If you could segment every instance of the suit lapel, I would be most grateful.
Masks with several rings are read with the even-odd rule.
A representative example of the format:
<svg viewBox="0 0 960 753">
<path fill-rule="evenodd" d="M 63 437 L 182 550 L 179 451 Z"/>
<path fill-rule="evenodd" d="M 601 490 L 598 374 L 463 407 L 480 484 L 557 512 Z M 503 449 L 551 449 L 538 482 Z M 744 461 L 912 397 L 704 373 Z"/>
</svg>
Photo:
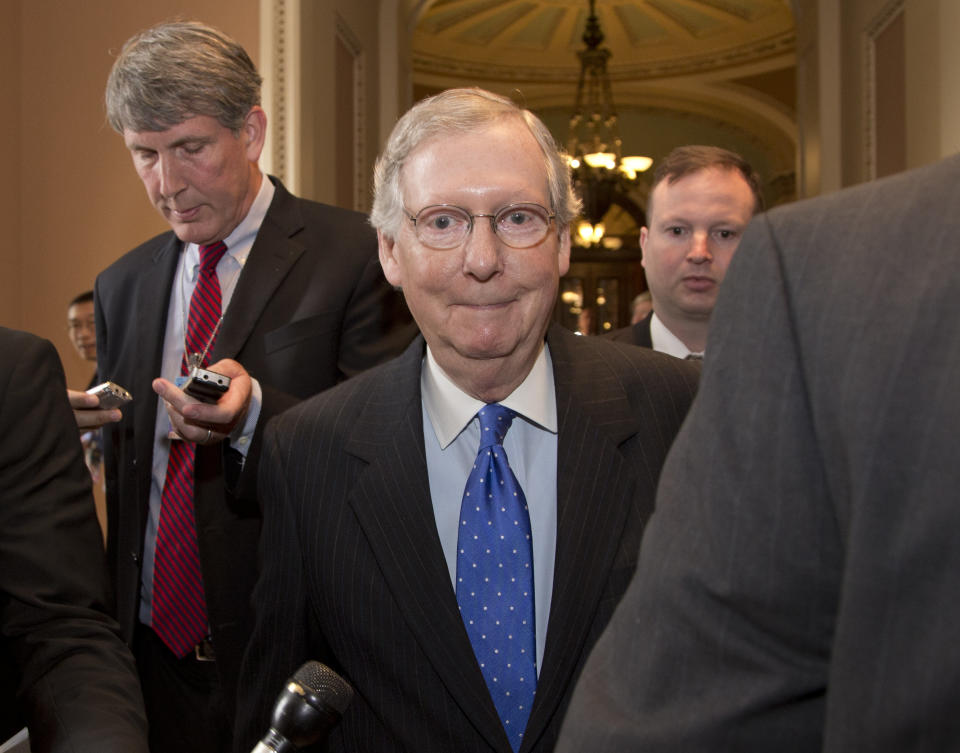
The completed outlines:
<svg viewBox="0 0 960 753">
<path fill-rule="evenodd" d="M 273 296 L 275 291 L 305 249 L 295 237 L 304 225 L 296 200 L 279 182 L 275 182 L 275 194 L 249 254 L 226 312 L 213 351 L 211 362 L 236 356 L 249 338 L 264 309 Z"/>
<path fill-rule="evenodd" d="M 145 429 L 136 438 L 136 457 L 147 459 L 152 458 L 158 400 L 152 389 L 152 380 L 161 375 L 163 346 L 173 281 L 182 245 L 171 231 L 152 256 L 149 268 L 137 277 L 136 305 L 134 309 L 137 317 L 135 352 L 135 384 L 129 387 L 134 396 L 135 425 Z M 140 503 L 140 509 L 145 512 L 148 503 L 151 468 L 151 462 L 141 462 L 137 474 Z"/>
<path fill-rule="evenodd" d="M 396 363 L 397 369 L 381 381 L 379 391 L 372 395 L 352 434 L 346 450 L 370 463 L 354 490 L 351 502 L 392 592 L 412 632 L 452 697 L 493 749 L 509 753 L 510 747 L 478 666 L 460 615 L 437 531 L 431 500 L 424 447 L 420 391 L 420 369 L 424 346 L 420 336 Z"/>
<path fill-rule="evenodd" d="M 522 748 L 528 750 L 546 728 L 569 688 L 595 616 L 597 606 L 606 585 L 620 536 L 633 499 L 634 476 L 618 448 L 624 440 L 636 434 L 639 428 L 622 386 L 604 359 L 593 356 L 594 349 L 577 347 L 586 344 L 554 325 L 548 335 L 556 385 L 559 432 L 558 439 L 558 518 L 554 583 L 545 654 L 538 682 L 537 694 Z"/>
</svg>

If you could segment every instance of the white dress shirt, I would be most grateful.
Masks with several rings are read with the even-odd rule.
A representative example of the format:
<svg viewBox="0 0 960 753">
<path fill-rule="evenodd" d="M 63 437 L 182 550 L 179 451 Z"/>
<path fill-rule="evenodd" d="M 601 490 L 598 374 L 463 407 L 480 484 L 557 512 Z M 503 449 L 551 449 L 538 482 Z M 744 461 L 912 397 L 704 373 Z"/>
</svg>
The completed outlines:
<svg viewBox="0 0 960 753">
<path fill-rule="evenodd" d="M 526 497 L 531 523 L 534 572 L 534 597 L 538 675 L 542 665 L 553 586 L 557 521 L 557 442 L 558 428 L 555 387 L 549 349 L 545 344 L 531 371 L 520 385 L 500 404 L 518 413 L 505 437 L 504 446 L 509 462 Z M 450 574 L 451 586 L 455 589 L 460 510 L 465 487 L 479 448 L 480 428 L 476 413 L 485 404 L 465 393 L 453 383 L 437 363 L 428 346 L 421 373 L 421 387 L 424 434 L 429 482 L 437 528 Z"/>
<path fill-rule="evenodd" d="M 683 359 L 691 355 L 703 357 L 703 352 L 696 352 L 689 350 L 685 344 L 668 329 L 654 311 L 650 323 L 650 329 L 652 349 L 661 352 Z"/>
<path fill-rule="evenodd" d="M 160 376 L 172 382 L 179 376 L 185 344 L 185 325 L 200 266 L 199 245 L 188 242 L 180 255 L 173 281 L 164 336 Z M 157 396 L 158 403 L 152 460 L 152 479 L 144 547 L 139 618 L 142 623 L 150 625 L 153 575 L 157 530 L 171 442 L 170 436 L 172 429 L 163 399 Z M 223 317 L 225 322 L 230 315 L 229 304 L 238 281 L 275 192 L 274 184 L 264 175 L 258 192 L 246 216 L 224 241 L 228 248 L 216 267 L 220 284 Z M 256 380 L 252 380 L 252 395 L 246 419 L 230 437 L 231 445 L 245 457 L 258 420 L 262 403 L 262 388 Z"/>
</svg>

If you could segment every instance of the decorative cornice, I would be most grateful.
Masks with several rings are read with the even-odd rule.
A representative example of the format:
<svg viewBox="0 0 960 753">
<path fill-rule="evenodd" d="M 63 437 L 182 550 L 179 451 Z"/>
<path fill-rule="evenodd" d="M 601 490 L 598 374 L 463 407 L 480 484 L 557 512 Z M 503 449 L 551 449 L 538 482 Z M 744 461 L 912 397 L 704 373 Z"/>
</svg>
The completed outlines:
<svg viewBox="0 0 960 753">
<path fill-rule="evenodd" d="M 365 55 L 360 41 L 344 19 L 337 12 L 335 20 L 335 29 L 337 37 L 352 56 L 353 64 L 352 82 L 353 120 L 352 126 L 353 140 L 353 178 L 354 194 L 352 198 L 353 208 L 359 211 L 369 210 L 367 189 L 368 173 L 365 155 L 367 142 L 366 85 Z"/>
<path fill-rule="evenodd" d="M 876 102 L 877 94 L 875 41 L 905 7 L 905 0 L 888 0 L 863 31 L 864 70 L 863 125 L 863 155 L 865 174 L 868 180 L 876 179 L 877 158 L 876 149 L 877 143 Z"/>
<path fill-rule="evenodd" d="M 752 20 L 759 15 L 759 11 L 755 8 L 746 7 L 743 3 L 733 2 L 729 0 L 699 0 L 700 3 L 716 9 L 728 14 L 741 20 L 748 21 Z"/>
<path fill-rule="evenodd" d="M 271 37 L 273 58 L 270 111 L 273 135 L 273 169 L 277 177 L 289 184 L 287 146 L 289 125 L 287 119 L 287 101 L 289 85 L 288 75 L 290 54 L 287 42 L 287 34 L 288 14 L 285 0 L 272 0 L 270 10 L 272 17 L 272 33 Z"/>
<path fill-rule="evenodd" d="M 795 51 L 797 35 L 792 30 L 745 44 L 710 53 L 628 66 L 614 66 L 609 69 L 610 81 L 635 81 L 711 72 Z M 456 58 L 415 52 L 413 56 L 414 74 L 447 76 L 471 80 L 519 81 L 545 83 L 576 83 L 580 72 L 571 55 L 571 67 L 547 68 L 534 66 L 500 65 L 484 62 L 474 62 Z"/>
</svg>

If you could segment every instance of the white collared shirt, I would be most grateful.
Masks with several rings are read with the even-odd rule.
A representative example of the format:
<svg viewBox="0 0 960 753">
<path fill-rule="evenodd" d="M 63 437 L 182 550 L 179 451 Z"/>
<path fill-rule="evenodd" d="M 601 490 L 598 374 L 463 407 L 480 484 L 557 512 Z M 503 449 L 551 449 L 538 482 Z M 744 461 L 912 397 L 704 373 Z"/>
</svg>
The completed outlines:
<svg viewBox="0 0 960 753">
<path fill-rule="evenodd" d="M 703 356 L 703 352 L 693 352 L 678 338 L 672 333 L 654 311 L 650 323 L 651 342 L 653 350 L 665 353 L 683 359 L 690 355 Z"/>
<path fill-rule="evenodd" d="M 500 404 L 518 413 L 503 442 L 507 457 L 527 500 L 532 532 L 534 572 L 534 597 L 538 674 L 542 665 L 552 593 L 556 544 L 557 514 L 557 437 L 558 427 L 555 386 L 549 350 L 545 344 L 525 380 Z M 455 590 L 460 509 L 465 486 L 479 448 L 480 430 L 476 413 L 484 404 L 461 390 L 442 370 L 428 347 L 421 371 L 421 388 L 424 434 L 429 482 L 436 523 L 452 586 Z"/>
<path fill-rule="evenodd" d="M 164 336 L 160 376 L 172 382 L 180 375 L 181 361 L 185 348 L 184 330 L 190 302 L 197 280 L 200 265 L 199 245 L 187 242 L 180 255 L 173 280 Z M 140 621 L 151 625 L 152 585 L 156 537 L 170 448 L 171 425 L 163 400 L 158 395 L 152 459 L 152 479 L 149 502 L 149 512 L 145 534 L 141 586 Z M 217 266 L 224 320 L 229 316 L 229 305 L 242 271 L 275 193 L 275 187 L 266 175 L 262 175 L 260 188 L 245 217 L 224 241 L 227 249 Z M 262 390 L 258 382 L 252 379 L 252 395 L 245 422 L 231 435 L 231 446 L 246 456 L 262 407 Z"/>
</svg>

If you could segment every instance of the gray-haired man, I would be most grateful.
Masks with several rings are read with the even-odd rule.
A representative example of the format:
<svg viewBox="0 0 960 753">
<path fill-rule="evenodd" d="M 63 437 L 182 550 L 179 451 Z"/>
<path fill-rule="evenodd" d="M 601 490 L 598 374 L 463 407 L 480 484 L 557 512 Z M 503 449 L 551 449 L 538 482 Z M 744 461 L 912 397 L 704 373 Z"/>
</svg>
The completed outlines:
<svg viewBox="0 0 960 753">
<path fill-rule="evenodd" d="M 111 424 L 105 433 L 109 554 L 116 586 L 117 616 L 137 658 L 149 716 L 152 752 L 229 750 L 236 674 L 249 628 L 248 603 L 254 577 L 261 514 L 253 494 L 244 494 L 255 479 L 260 429 L 271 415 L 378 362 L 407 343 L 413 332 L 394 315 L 397 302 L 378 265 L 375 240 L 362 215 L 294 198 L 277 179 L 265 179 L 257 164 L 266 136 L 267 117 L 260 105 L 260 77 L 244 49 L 218 31 L 198 23 L 170 23 L 154 27 L 128 40 L 110 72 L 106 95 L 108 119 L 124 140 L 150 200 L 172 228 L 122 257 L 99 276 L 96 286 L 99 374 L 126 387 L 135 397 L 120 423 Z M 229 389 L 213 404 L 198 403 L 176 387 L 176 379 L 198 365 L 231 378 Z"/>
<path fill-rule="evenodd" d="M 403 355 L 297 407 L 270 424 L 261 481 L 264 522 L 263 570 L 255 594 L 257 618 L 241 682 L 238 751 L 248 749 L 264 725 L 281 681 L 305 659 L 323 660 L 344 674 L 358 692 L 328 744 L 327 751 L 416 751 L 420 753 L 546 753 L 552 749 L 576 676 L 632 574 L 661 463 L 691 399 L 697 375 L 693 366 L 650 351 L 574 335 L 550 322 L 561 275 L 569 268 L 569 223 L 578 210 L 565 164 L 543 122 L 508 100 L 480 89 L 447 90 L 420 103 L 399 120 L 377 165 L 372 221 L 379 231 L 381 261 L 389 281 L 401 287 L 423 334 Z"/>
</svg>

